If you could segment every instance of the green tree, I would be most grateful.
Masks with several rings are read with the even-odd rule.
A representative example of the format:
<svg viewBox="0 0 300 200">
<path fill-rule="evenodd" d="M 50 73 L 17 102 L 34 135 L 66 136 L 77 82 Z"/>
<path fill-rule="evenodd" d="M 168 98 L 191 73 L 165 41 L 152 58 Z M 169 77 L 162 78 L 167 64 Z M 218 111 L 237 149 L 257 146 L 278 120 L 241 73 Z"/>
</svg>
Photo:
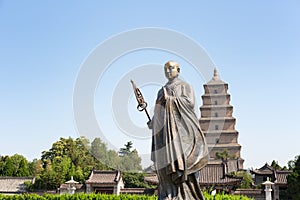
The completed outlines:
<svg viewBox="0 0 300 200">
<path fill-rule="evenodd" d="M 250 189 L 252 186 L 254 181 L 253 181 L 252 177 L 249 172 L 245 171 L 239 171 L 235 173 L 235 176 L 242 178 L 243 178 L 241 185 L 240 184 L 239 188 L 246 189 Z"/>
<path fill-rule="evenodd" d="M 131 150 L 133 146 L 133 145 L 132 141 L 127 142 L 124 146 L 126 147 L 120 148 L 119 154 L 120 152 L 120 156 L 124 156 L 130 154 Z"/>
<path fill-rule="evenodd" d="M 19 165 L 15 175 L 19 177 L 25 177 L 30 175 L 27 161 L 25 158 L 22 158 L 19 163 Z"/>
<path fill-rule="evenodd" d="M 52 189 L 59 187 L 60 184 L 66 182 L 72 175 L 76 181 L 83 183 L 88 177 L 92 169 L 108 170 L 111 169 L 120 169 L 123 171 L 132 171 L 141 170 L 141 160 L 136 149 L 132 150 L 133 143 L 131 142 L 126 143 L 124 149 L 125 154 L 121 158 L 115 150 L 108 150 L 106 144 L 99 138 L 95 138 L 91 144 L 90 144 L 88 139 L 82 137 L 75 139 L 70 138 L 60 138 L 59 141 L 54 142 L 49 150 L 42 152 L 40 163 L 36 160 L 30 164 L 30 172 L 33 174 L 37 174 L 36 182 L 34 185 L 35 188 Z M 39 170 L 38 166 L 42 166 L 42 170 Z"/>
<path fill-rule="evenodd" d="M 281 166 L 279 166 L 277 161 L 273 160 L 271 164 L 271 168 L 272 167 L 276 170 L 281 170 L 282 169 Z"/>
<path fill-rule="evenodd" d="M 287 166 L 284 166 L 282 169 L 282 170 L 287 171 L 289 170 Z"/>
<path fill-rule="evenodd" d="M 292 173 L 287 176 L 287 184 L 288 182 L 287 192 L 288 196 L 292 199 L 300 199 L 300 189 L 299 191 L 300 185 L 300 155 L 298 156 L 296 156 L 294 160 L 289 162 L 289 166 L 292 170 Z"/>
<path fill-rule="evenodd" d="M 77 181 L 80 181 L 78 182 L 84 183 L 86 179 L 85 178 L 83 171 L 80 166 L 77 166 L 75 172 L 75 174 L 73 174 L 74 179 Z"/>
<path fill-rule="evenodd" d="M 76 142 L 77 146 L 82 149 L 87 149 L 85 150 L 90 151 L 91 145 L 89 139 L 84 136 L 82 136 L 78 138 L 77 137 Z"/>
<path fill-rule="evenodd" d="M 37 189 L 56 189 L 55 184 L 55 173 L 53 169 L 52 168 L 52 163 L 50 159 L 46 159 L 48 160 L 44 160 L 44 168 L 41 173 L 41 174 L 36 177 L 36 180 L 34 184 L 34 188 Z"/>
<path fill-rule="evenodd" d="M 137 150 L 135 149 L 131 151 L 130 150 L 132 147 L 132 143 L 131 141 L 127 147 L 125 144 L 125 149 L 124 147 L 126 153 L 120 155 L 122 155 L 120 158 L 120 167 L 122 171 L 138 171 L 142 170 L 141 161 L 141 159 L 139 155 L 138 154 Z"/>
<path fill-rule="evenodd" d="M 106 144 L 103 142 L 102 142 L 100 138 L 95 138 L 91 144 L 91 149 L 90 151 L 93 156 L 98 160 L 100 165 L 100 163 L 103 165 L 98 167 L 104 168 L 104 166 L 110 158 L 108 156 L 108 152 Z"/>
<path fill-rule="evenodd" d="M 41 160 L 35 159 L 31 162 L 28 162 L 28 164 L 29 172 L 30 176 L 34 176 L 34 177 L 40 174 L 41 174 L 41 173 L 43 169 L 43 162 Z"/>
<path fill-rule="evenodd" d="M 82 138 L 79 138 L 75 140 L 71 138 L 60 138 L 60 140 L 52 144 L 52 148 L 47 151 L 42 152 L 41 160 L 43 164 L 43 169 L 41 174 L 39 177 L 39 181 L 35 184 L 36 188 L 52 189 L 57 187 L 68 179 L 75 174 L 75 170 L 78 166 L 82 169 L 87 170 L 83 172 L 85 179 L 89 174 L 91 169 L 94 164 L 94 160 L 88 151 L 83 143 Z"/>
<path fill-rule="evenodd" d="M 120 157 L 119 156 L 117 152 L 113 150 L 109 150 L 107 153 L 108 157 L 109 158 L 107 162 L 106 162 L 108 167 L 112 169 L 119 169 L 121 164 L 120 165 L 121 161 L 122 158 Z"/>
<path fill-rule="evenodd" d="M 129 172 L 125 172 L 121 174 L 125 185 L 125 188 L 149 188 L 150 186 L 144 182 L 144 177 L 146 176 L 142 173 L 135 173 Z"/>
<path fill-rule="evenodd" d="M 53 170 L 55 174 L 54 181 L 53 183 L 56 188 L 58 188 L 60 185 L 61 184 L 67 181 L 67 180 L 70 176 L 68 177 L 69 172 L 71 168 L 71 161 L 70 157 L 66 156 L 62 156 L 64 157 L 55 157 L 53 161 L 52 162 L 52 170 Z"/>
<path fill-rule="evenodd" d="M 0 156 L 0 176 L 1 176 L 5 175 L 3 174 L 4 172 L 5 167 L 6 163 L 5 156 Z"/>
<path fill-rule="evenodd" d="M 216 155 L 216 159 L 228 160 L 229 159 L 235 159 L 236 156 L 234 154 L 230 154 L 230 151 L 229 153 L 228 149 L 223 150 L 225 151 L 219 152 L 220 151 L 216 152 L 215 157 Z"/>
<path fill-rule="evenodd" d="M 62 183 L 69 179 L 72 176 L 78 181 L 82 183 L 88 178 L 92 169 L 96 169 L 105 170 L 109 168 L 97 159 L 92 155 L 91 151 L 99 157 L 105 157 L 102 155 L 107 155 L 107 151 L 106 144 L 103 143 L 99 138 L 94 140 L 92 146 L 90 144 L 88 139 L 84 137 L 77 138 L 75 140 L 69 137 L 70 138 L 60 138 L 60 140 L 53 143 L 51 148 L 47 151 L 42 152 L 41 160 L 43 169 L 39 177 L 41 181 L 37 184 L 35 186 L 43 188 L 53 188 L 57 187 Z M 42 181 L 47 178 L 51 179 L 46 181 Z M 105 159 L 109 160 L 110 158 L 106 156 Z M 46 184 L 42 184 L 45 182 Z"/>
<path fill-rule="evenodd" d="M 30 175 L 28 166 L 28 162 L 25 157 L 21 155 L 16 154 L 12 156 L 1 156 L 0 161 L 0 175 L 3 176 L 20 176 L 18 177 L 24 176 L 28 176 Z"/>
<path fill-rule="evenodd" d="M 288 162 L 288 166 L 289 170 L 293 170 L 295 167 L 296 160 L 300 157 L 300 155 L 296 156 L 294 160 L 291 160 Z"/>
<path fill-rule="evenodd" d="M 4 163 L 5 161 L 5 163 L 3 171 L 3 176 L 13 176 L 14 174 L 15 168 L 12 160 L 8 155 L 5 159 Z"/>
</svg>

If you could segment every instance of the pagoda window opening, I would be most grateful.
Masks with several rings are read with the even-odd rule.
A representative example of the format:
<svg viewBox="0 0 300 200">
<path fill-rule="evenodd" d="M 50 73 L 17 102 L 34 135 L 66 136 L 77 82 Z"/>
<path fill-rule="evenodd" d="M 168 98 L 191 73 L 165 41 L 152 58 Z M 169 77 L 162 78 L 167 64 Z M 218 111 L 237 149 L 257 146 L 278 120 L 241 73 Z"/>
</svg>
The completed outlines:
<svg viewBox="0 0 300 200">
<path fill-rule="evenodd" d="M 218 105 L 218 102 L 216 101 L 213 102 L 215 103 L 213 104 Z"/>
<path fill-rule="evenodd" d="M 215 125 L 215 130 L 219 130 L 219 126 L 217 125 Z"/>
<path fill-rule="evenodd" d="M 214 92 L 216 95 L 218 93 L 217 89 L 215 89 Z"/>
<path fill-rule="evenodd" d="M 218 113 L 217 112 L 213 115 L 216 117 L 218 117 Z"/>
</svg>

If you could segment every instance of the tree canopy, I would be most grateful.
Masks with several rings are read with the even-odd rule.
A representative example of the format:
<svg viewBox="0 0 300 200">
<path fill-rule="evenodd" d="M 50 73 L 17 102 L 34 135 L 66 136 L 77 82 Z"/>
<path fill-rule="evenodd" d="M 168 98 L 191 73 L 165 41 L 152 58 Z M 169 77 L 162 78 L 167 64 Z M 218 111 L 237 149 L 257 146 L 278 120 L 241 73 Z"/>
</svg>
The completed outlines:
<svg viewBox="0 0 300 200">
<path fill-rule="evenodd" d="M 300 199 L 300 189 L 299 191 L 300 185 L 300 155 L 297 155 L 294 160 L 289 162 L 288 164 L 290 169 L 292 170 L 292 173 L 287 176 L 287 181 L 288 185 L 287 192 L 286 194 L 292 199 Z"/>
<path fill-rule="evenodd" d="M 15 176 L 20 177 L 29 176 L 30 174 L 29 169 L 28 162 L 24 156 L 17 154 L 16 154 L 12 156 L 0 156 L 0 175 L 3 176 Z"/>
<path fill-rule="evenodd" d="M 95 138 L 91 143 L 87 138 L 82 137 L 74 139 L 70 138 L 61 138 L 52 144 L 52 146 L 49 150 L 43 151 L 40 159 L 35 159 L 31 162 L 28 162 L 25 157 L 17 154 L 10 156 L 0 156 L 0 176 L 32 176 L 36 177 L 35 183 L 33 187 L 36 189 L 55 189 L 68 180 L 73 176 L 75 180 L 83 183 L 89 176 L 92 169 L 105 170 L 112 170 L 117 169 L 123 171 L 138 171 L 142 169 L 141 164 L 141 160 L 136 149 L 132 150 L 133 144 L 131 141 L 126 143 L 124 148 L 121 148 L 125 153 L 120 156 L 117 151 L 108 149 L 106 144 L 99 138 Z"/>
</svg>

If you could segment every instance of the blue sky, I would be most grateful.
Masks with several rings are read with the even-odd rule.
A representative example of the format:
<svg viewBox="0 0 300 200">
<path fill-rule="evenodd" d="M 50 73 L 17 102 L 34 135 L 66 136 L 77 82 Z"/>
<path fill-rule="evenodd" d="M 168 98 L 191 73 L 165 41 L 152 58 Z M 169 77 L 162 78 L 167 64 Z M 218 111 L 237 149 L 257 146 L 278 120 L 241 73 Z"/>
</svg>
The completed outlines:
<svg viewBox="0 0 300 200">
<path fill-rule="evenodd" d="M 234 107 L 234 115 L 237 119 L 236 129 L 240 132 L 239 142 L 242 146 L 242 156 L 245 160 L 245 167 L 260 167 L 266 162 L 278 160 L 280 165 L 284 165 L 295 156 L 300 154 L 299 143 L 299 109 L 300 37 L 300 1 L 218 1 L 192 1 L 188 2 L 172 1 L 153 1 L 149 2 L 135 1 L 27 1 L 1 0 L 0 5 L 0 82 L 1 99 L 0 104 L 1 136 L 0 155 L 19 153 L 30 159 L 40 157 L 40 152 L 50 148 L 52 143 L 62 137 L 78 137 L 74 121 L 72 100 L 75 81 L 83 62 L 98 45 L 114 35 L 133 29 L 147 27 L 155 27 L 177 31 L 191 38 L 203 47 L 217 66 L 222 79 L 229 84 L 229 92 L 231 96 L 231 103 Z M 159 51 L 152 54 L 130 55 L 119 60 L 119 63 L 145 58 L 145 63 L 153 62 L 162 64 L 173 56 Z M 200 96 L 203 92 L 202 88 L 203 80 L 199 79 L 199 85 L 193 85 L 196 91 L 198 107 L 202 104 Z M 100 109 L 104 102 L 100 106 L 97 98 L 108 91 L 98 88 L 96 99 L 99 119 L 103 116 Z M 119 69 L 112 67 L 106 74 L 118 80 Z M 105 131 L 118 132 L 116 126 L 112 121 Z M 147 94 L 155 98 L 156 88 L 149 88 Z M 136 140 L 133 145 L 140 151 L 147 151 L 147 147 L 140 150 Z M 121 139 L 120 144 L 125 143 Z"/>
</svg>

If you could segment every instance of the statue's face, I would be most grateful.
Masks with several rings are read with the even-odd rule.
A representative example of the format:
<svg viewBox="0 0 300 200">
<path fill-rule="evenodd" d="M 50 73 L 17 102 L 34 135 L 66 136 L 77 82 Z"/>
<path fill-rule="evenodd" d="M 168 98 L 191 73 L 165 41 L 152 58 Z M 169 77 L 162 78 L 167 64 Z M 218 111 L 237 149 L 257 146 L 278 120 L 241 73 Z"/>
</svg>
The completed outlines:
<svg viewBox="0 0 300 200">
<path fill-rule="evenodd" d="M 178 77 L 179 73 L 178 67 L 176 66 L 169 66 L 165 67 L 165 75 L 168 80 L 172 80 L 177 77 Z"/>
</svg>

